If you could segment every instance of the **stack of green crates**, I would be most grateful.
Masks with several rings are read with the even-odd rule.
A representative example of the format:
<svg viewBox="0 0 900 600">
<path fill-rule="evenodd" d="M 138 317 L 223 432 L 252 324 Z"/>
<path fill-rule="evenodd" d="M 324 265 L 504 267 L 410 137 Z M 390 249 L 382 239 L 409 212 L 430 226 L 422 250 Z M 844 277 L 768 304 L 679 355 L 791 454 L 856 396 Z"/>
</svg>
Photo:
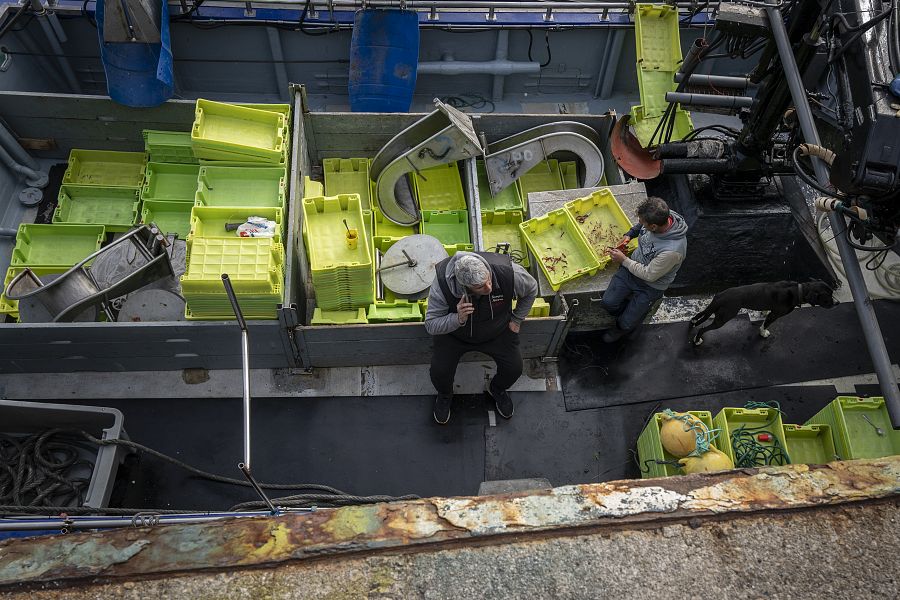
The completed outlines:
<svg viewBox="0 0 900 600">
<path fill-rule="evenodd" d="M 221 282 L 221 273 L 228 273 L 245 317 L 251 319 L 275 319 L 277 306 L 283 301 L 285 251 L 283 241 L 288 219 L 286 199 L 290 112 L 288 104 L 227 104 L 198 99 L 195 119 L 190 136 L 192 152 L 199 160 L 192 199 L 193 206 L 189 221 L 187 270 L 181 281 L 188 319 L 232 319 L 233 312 Z M 225 225 L 243 223 L 251 216 L 265 218 L 277 224 L 274 238 L 242 238 L 234 231 L 226 231 Z"/>
<path fill-rule="evenodd" d="M 673 6 L 662 4 L 637 4 L 634 17 L 637 61 L 637 74 L 641 104 L 632 108 L 631 123 L 641 144 L 648 146 L 669 103 L 665 99 L 665 93 L 675 90 L 674 75 L 681 65 L 682 57 L 679 29 L 679 10 Z M 677 107 L 672 141 L 681 139 L 693 129 L 689 113 Z"/>
<path fill-rule="evenodd" d="M 867 398 L 848 396 L 839 396 L 806 422 L 806 425 L 820 424 L 829 426 L 833 436 L 834 448 L 837 457 L 844 460 L 881 457 L 900 454 L 900 432 L 892 428 L 891 421 L 882 396 Z"/>
<path fill-rule="evenodd" d="M 325 195 L 330 196 L 335 196 L 343 194 L 358 194 L 361 202 L 361 207 L 364 212 L 372 210 L 371 192 L 372 188 L 369 178 L 369 169 L 370 161 L 366 158 L 351 158 L 347 159 L 335 158 L 323 159 Z"/>
<path fill-rule="evenodd" d="M 105 227 L 96 225 L 20 224 L 17 234 L 16 242 L 0 295 L 0 312 L 18 319 L 18 302 L 6 299 L 5 291 L 12 279 L 26 268 L 30 268 L 38 277 L 46 275 L 64 272 L 88 256 L 99 250 L 105 238 Z"/>
<path fill-rule="evenodd" d="M 229 161 L 238 164 L 273 164 L 285 167 L 288 147 L 290 143 L 288 115 L 281 111 L 216 102 L 202 99 L 197 99 L 195 117 L 191 132 L 191 143 L 193 154 L 201 160 Z"/>
<path fill-rule="evenodd" d="M 193 155 L 190 132 L 151 130 L 143 130 L 145 152 L 149 155 L 150 162 L 157 163 L 188 164 L 198 164 L 198 159 Z"/>
<path fill-rule="evenodd" d="M 324 311 L 349 311 L 368 306 L 374 302 L 374 272 L 371 246 L 359 196 L 354 193 L 341 195 L 304 198 L 302 202 L 305 227 L 303 234 L 308 254 L 317 306 Z"/>
<path fill-rule="evenodd" d="M 280 238 L 202 237 L 197 236 L 188 238 L 188 251 L 186 272 L 181 278 L 182 293 L 186 301 L 185 315 L 188 320 L 230 320 L 234 318 L 234 313 L 223 286 L 221 275 L 228 274 L 245 318 L 250 319 L 276 319 L 276 310 L 283 298 L 284 264 L 285 252 Z"/>
<path fill-rule="evenodd" d="M 144 181 L 147 158 L 145 153 L 73 149 L 69 156 L 68 165 L 58 197 L 58 204 L 53 216 L 53 223 L 101 225 L 111 232 L 123 232 L 133 227 L 137 221 L 140 209 L 140 194 Z"/>
<path fill-rule="evenodd" d="M 166 234 L 176 234 L 183 239 L 187 237 L 190 226 L 191 210 L 194 204 L 200 168 L 199 164 L 150 162 L 147 166 L 145 179 L 141 192 L 142 207 L 141 212 L 141 222 L 145 224 L 154 223 Z"/>
</svg>

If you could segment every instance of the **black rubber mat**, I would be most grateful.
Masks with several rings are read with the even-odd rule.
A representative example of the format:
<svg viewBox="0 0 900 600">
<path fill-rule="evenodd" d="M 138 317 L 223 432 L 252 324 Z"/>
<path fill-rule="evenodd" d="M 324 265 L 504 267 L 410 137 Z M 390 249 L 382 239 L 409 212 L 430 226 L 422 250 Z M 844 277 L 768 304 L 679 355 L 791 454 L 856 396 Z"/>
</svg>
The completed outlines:
<svg viewBox="0 0 900 600">
<path fill-rule="evenodd" d="M 555 486 L 592 481 L 603 470 L 600 438 L 601 420 L 600 411 L 566 412 L 562 393 L 513 393 L 516 409 L 514 417 L 508 421 L 498 418 L 497 426 L 485 428 L 485 480 L 546 478 Z"/>
<path fill-rule="evenodd" d="M 431 397 L 355 398 L 303 398 L 257 399 L 253 400 L 252 463 L 254 476 L 261 482 L 296 482 L 326 484 L 356 495 L 395 494 L 415 494 L 423 496 L 475 494 L 484 476 L 484 429 L 487 423 L 487 412 L 480 396 L 457 397 L 449 425 L 437 426 L 431 418 Z M 102 401 L 94 404 L 117 407 L 125 414 L 125 427 L 131 439 L 208 471 L 242 480 L 237 464 L 243 460 L 240 400 L 204 399 Z M 141 508 L 227 509 L 237 503 L 257 499 L 251 490 L 204 480 L 150 456 L 131 457 L 120 473 L 111 505 Z M 294 493 L 271 491 L 272 496 Z"/>
<path fill-rule="evenodd" d="M 687 341 L 688 323 L 679 323 L 645 326 L 631 337 L 614 344 L 603 344 L 598 333 L 569 335 L 560 365 L 567 410 L 578 410 L 616 406 L 734 390 L 756 388 L 872 372 L 873 368 L 860 329 L 853 304 L 844 304 L 832 309 L 802 309 L 782 318 L 771 327 L 772 334 L 767 340 L 758 336 L 758 328 L 741 315 L 718 330 L 707 332 L 702 347 L 694 348 Z M 890 355 L 900 357 L 900 303 L 876 302 L 876 309 Z"/>
</svg>

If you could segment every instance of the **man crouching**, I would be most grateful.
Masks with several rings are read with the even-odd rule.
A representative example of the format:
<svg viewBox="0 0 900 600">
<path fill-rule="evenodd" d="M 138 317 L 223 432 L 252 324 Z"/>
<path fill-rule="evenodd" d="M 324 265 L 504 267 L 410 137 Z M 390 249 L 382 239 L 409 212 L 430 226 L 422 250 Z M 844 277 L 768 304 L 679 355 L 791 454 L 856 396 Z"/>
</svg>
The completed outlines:
<svg viewBox="0 0 900 600">
<path fill-rule="evenodd" d="M 497 372 L 485 391 L 493 398 L 498 413 L 507 420 L 513 416 L 514 406 L 507 390 L 522 374 L 523 364 L 518 335 L 521 323 L 529 313 L 538 291 L 537 281 L 521 266 L 513 263 L 508 255 L 486 252 L 460 252 L 436 265 L 436 277 L 430 288 L 425 324 L 426 331 L 435 338 L 430 373 L 432 382 L 437 392 L 433 412 L 434 420 L 445 425 L 450 417 L 455 373 L 461 357 L 467 352 L 478 351 L 490 356 L 497 364 Z M 513 299 L 518 299 L 516 309 L 512 307 Z"/>
</svg>

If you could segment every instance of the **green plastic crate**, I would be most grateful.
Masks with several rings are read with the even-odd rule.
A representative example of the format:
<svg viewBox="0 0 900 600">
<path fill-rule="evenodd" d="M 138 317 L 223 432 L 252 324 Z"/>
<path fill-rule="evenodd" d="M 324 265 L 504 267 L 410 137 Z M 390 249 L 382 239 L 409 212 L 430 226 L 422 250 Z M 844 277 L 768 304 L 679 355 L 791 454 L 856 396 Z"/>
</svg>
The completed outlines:
<svg viewBox="0 0 900 600">
<path fill-rule="evenodd" d="M 616 246 L 632 225 L 612 193 L 604 188 L 594 192 L 589 196 L 571 201 L 564 204 L 564 208 L 573 218 L 601 266 L 604 267 L 612 260 L 606 253 L 607 248 Z M 632 250 L 637 247 L 638 240 L 633 238 L 627 247 Z"/>
<path fill-rule="evenodd" d="M 147 157 L 146 153 L 72 149 L 69 155 L 68 166 L 63 178 L 63 184 L 72 184 L 111 187 L 132 187 L 139 188 L 143 184 L 145 168 Z"/>
<path fill-rule="evenodd" d="M 458 244 L 470 244 L 471 240 L 469 232 L 468 211 L 464 210 L 450 210 L 446 211 L 422 211 L 421 233 L 435 237 L 446 246 L 454 246 Z"/>
<path fill-rule="evenodd" d="M 478 160 L 476 164 L 481 212 L 519 211 L 524 213 L 522 198 L 519 195 L 519 190 L 517 185 L 513 184 L 507 187 L 495 196 L 491 196 L 490 187 L 486 171 L 485 165 L 483 160 Z"/>
<path fill-rule="evenodd" d="M 289 104 L 267 103 L 233 103 L 237 106 L 259 110 L 261 110 L 278 113 L 284 115 L 286 119 L 286 122 L 289 126 L 291 111 L 291 107 Z"/>
<path fill-rule="evenodd" d="M 63 185 L 58 196 L 58 204 L 53 217 L 53 223 L 88 224 L 104 225 L 107 231 L 118 232 L 126 231 L 134 225 L 137 219 L 140 200 L 140 188 L 87 186 L 79 185 Z"/>
<path fill-rule="evenodd" d="M 315 326 L 318 325 L 335 325 L 358 324 L 364 324 L 368 323 L 365 308 L 359 308 L 355 310 L 343 311 L 324 311 L 319 308 L 315 308 L 313 317 L 310 324 Z"/>
<path fill-rule="evenodd" d="M 142 188 L 141 195 L 142 200 L 155 200 L 174 201 L 194 203 L 197 190 L 200 166 L 195 164 L 151 163 L 147 164 L 145 181 Z"/>
<path fill-rule="evenodd" d="M 308 176 L 304 176 L 303 198 L 309 198 L 322 196 L 326 195 L 323 183 L 313 180 Z"/>
<path fill-rule="evenodd" d="M 528 315 L 529 318 L 536 318 L 549 317 L 551 308 L 549 303 L 547 303 L 543 298 L 537 297 L 534 301 Z M 513 299 L 512 305 L 514 310 L 517 305 L 517 299 Z"/>
<path fill-rule="evenodd" d="M 398 239 L 415 234 L 416 230 L 415 226 L 402 226 L 392 222 L 379 211 L 373 211 L 374 225 L 374 235 L 377 237 L 384 237 Z"/>
<path fill-rule="evenodd" d="M 195 198 L 197 204 L 203 206 L 224 207 L 228 206 L 249 207 L 272 207 L 283 208 L 285 204 L 286 181 L 285 172 L 282 168 L 266 168 L 244 169 L 237 167 L 201 166 L 198 177 L 198 185 Z"/>
<path fill-rule="evenodd" d="M 148 224 L 153 223 L 163 232 L 169 234 L 177 234 L 179 238 L 186 239 L 190 230 L 191 213 L 193 208 L 193 204 L 184 202 L 178 202 L 154 200 L 145 200 L 142 205 L 141 212 L 141 223 Z"/>
<path fill-rule="evenodd" d="M 559 162 L 559 168 L 564 187 L 564 189 L 580 189 L 578 174 L 578 163 L 574 161 L 567 161 L 565 162 Z"/>
<path fill-rule="evenodd" d="M 555 159 L 550 159 L 539 163 L 529 171 L 520 177 L 516 182 L 520 197 L 527 206 L 528 193 L 565 189 L 564 188 L 558 161 Z"/>
<path fill-rule="evenodd" d="M 808 425 L 804 426 L 793 424 L 784 424 L 784 432 L 792 464 L 824 464 L 838 459 L 835 449 L 830 426 L 822 424 Z"/>
<path fill-rule="evenodd" d="M 68 270 L 72 266 L 64 267 L 42 267 L 34 266 L 28 267 L 22 266 L 20 267 L 10 267 L 7 271 L 2 290 L 0 290 L 0 314 L 9 315 L 16 319 L 19 317 L 18 310 L 18 300 L 8 300 L 5 294 L 5 290 L 14 278 L 26 268 L 31 269 L 34 274 L 39 277 L 51 274 L 61 274 Z"/>
<path fill-rule="evenodd" d="M 412 302 L 404 300 L 396 300 L 395 302 L 389 303 L 379 303 L 370 305 L 367 312 L 367 319 L 369 323 L 418 322 L 423 320 L 422 309 L 418 302 Z"/>
<path fill-rule="evenodd" d="M 789 450 L 785 440 L 781 413 L 775 409 L 771 408 L 750 409 L 725 407 L 714 417 L 714 425 L 720 432 L 716 442 L 719 449 L 730 457 L 736 468 L 740 468 L 735 458 L 735 454 L 731 441 L 731 437 L 734 431 L 742 427 L 751 431 L 768 423 L 763 429 L 772 434 L 778 441 L 788 458 L 785 464 L 790 463 Z M 770 448 L 774 446 L 774 442 L 761 442 L 757 441 L 762 445 Z M 743 465 L 746 466 L 765 466 L 758 462 L 754 465 Z"/>
<path fill-rule="evenodd" d="M 276 222 L 275 241 L 280 241 L 282 237 L 283 211 L 279 208 L 266 208 L 254 207 L 250 208 L 232 207 L 212 207 L 194 206 L 190 216 L 189 240 L 198 237 L 209 238 L 232 238 L 239 237 L 235 230 L 226 231 L 225 224 L 244 223 L 250 217 L 261 217 Z"/>
<path fill-rule="evenodd" d="M 10 261 L 11 266 L 40 266 L 44 267 L 57 266 L 68 268 L 76 264 L 86 257 L 99 250 L 105 238 L 105 228 L 101 225 L 21 224 L 18 229 L 15 246 Z"/>
<path fill-rule="evenodd" d="M 882 397 L 867 398 L 848 396 L 839 396 L 805 423 L 806 425 L 817 424 L 825 424 L 830 426 L 837 455 L 843 460 L 881 457 L 900 454 L 900 433 L 892 428 L 890 419 Z M 879 436 L 874 427 L 880 427 L 885 435 Z"/>
<path fill-rule="evenodd" d="M 682 62 L 682 54 L 679 30 L 678 9 L 670 5 L 658 4 L 638 4 L 635 13 L 635 31 L 637 62 L 637 73 L 641 102 L 648 114 L 653 115 L 666 109 L 665 93 L 675 90 L 674 75 Z"/>
<path fill-rule="evenodd" d="M 281 160 L 284 149 L 288 141 L 285 135 L 287 131 L 285 115 L 275 112 L 244 107 L 201 99 L 196 101 L 195 118 L 191 132 L 192 147 L 195 155 L 199 158 L 211 157 L 210 152 L 222 151 L 246 156 L 247 162 L 258 161 L 277 162 Z"/>
<path fill-rule="evenodd" d="M 241 294 L 274 294 L 281 291 L 284 279 L 283 268 L 285 254 L 282 244 L 270 238 L 198 238 L 188 241 L 187 269 L 181 280 L 182 287 L 186 301 L 191 293 L 210 293 L 219 294 L 222 287 L 221 275 L 225 272 L 229 275 L 236 293 Z"/>
<path fill-rule="evenodd" d="M 518 263 L 527 268 L 530 263 L 527 249 L 522 232 L 519 228 L 519 224 L 523 222 L 523 214 L 519 211 L 487 212 L 482 211 L 481 215 L 483 248 L 489 252 L 496 251 L 497 245 L 503 243 L 509 243 L 509 254 L 521 257 Z"/>
<path fill-rule="evenodd" d="M 459 170 L 455 162 L 422 170 L 414 174 L 415 193 L 422 211 L 441 211 L 466 210 L 467 206 Z"/>
<path fill-rule="evenodd" d="M 330 158 L 323 160 L 323 164 L 325 184 L 325 196 L 335 196 L 341 194 L 356 194 L 360 196 L 362 210 L 371 210 L 372 202 L 370 197 L 371 185 L 369 178 L 369 160 L 365 158 L 352 158 L 348 159 Z"/>
<path fill-rule="evenodd" d="M 310 265 L 313 271 L 322 271 L 342 267 L 355 267 L 371 271 L 372 259 L 369 242 L 366 236 L 359 196 L 355 194 L 346 194 L 332 197 L 305 198 L 302 203 L 306 230 L 306 239 Z M 359 238 L 354 248 L 348 242 L 347 227 L 357 230 Z"/>
<path fill-rule="evenodd" d="M 582 276 L 595 274 L 600 268 L 600 264 L 590 249 L 588 244 L 570 213 L 563 208 L 549 212 L 545 215 L 526 221 L 519 225 L 525 237 L 526 244 L 532 252 L 554 291 L 558 290 L 562 284 Z"/>
<path fill-rule="evenodd" d="M 287 145 L 277 159 L 264 159 L 255 156 L 239 153 L 227 151 L 215 148 L 203 148 L 198 150 L 199 162 L 202 165 L 221 166 L 228 166 L 245 168 L 270 167 L 276 167 L 285 168 L 287 164 L 288 158 Z M 283 136 L 289 137 L 286 131 Z M 192 147 L 196 150 L 196 145 Z"/>
<path fill-rule="evenodd" d="M 643 106 L 632 106 L 630 124 L 633 128 L 635 135 L 644 147 L 648 146 L 661 119 L 663 112 L 658 110 L 658 114 L 646 114 Z M 679 141 L 694 129 L 689 113 L 677 107 L 674 127 L 671 141 Z M 664 141 L 658 133 L 654 143 L 657 144 Z"/>
<path fill-rule="evenodd" d="M 679 459 L 663 449 L 660 438 L 660 429 L 663 423 L 664 413 L 660 412 L 654 414 L 650 421 L 639 436 L 637 444 L 639 463 L 642 478 L 649 478 L 673 476 L 681 474 L 677 466 L 666 464 L 659 464 L 655 461 L 675 461 Z M 713 421 L 712 414 L 707 411 L 687 411 L 687 413 L 695 417 L 703 423 L 709 430 L 713 430 Z"/>
<path fill-rule="evenodd" d="M 145 150 L 151 162 L 168 163 L 197 164 L 198 160 L 193 154 L 191 143 L 190 132 L 151 130 L 143 130 Z"/>
</svg>

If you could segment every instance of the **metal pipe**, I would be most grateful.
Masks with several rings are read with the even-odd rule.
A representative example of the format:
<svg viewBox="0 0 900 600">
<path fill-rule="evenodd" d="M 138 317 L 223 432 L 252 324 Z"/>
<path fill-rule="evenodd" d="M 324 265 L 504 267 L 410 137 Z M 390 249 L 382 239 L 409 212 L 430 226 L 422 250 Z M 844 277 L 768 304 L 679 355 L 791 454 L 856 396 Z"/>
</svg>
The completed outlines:
<svg viewBox="0 0 900 600">
<path fill-rule="evenodd" d="M 508 47 L 509 31 L 502 29 L 498 31 L 496 48 L 495 53 L 495 62 L 503 62 L 507 61 L 508 55 Z M 494 73 L 493 81 L 492 98 L 494 102 L 502 100 L 504 88 L 504 75 Z"/>
<path fill-rule="evenodd" d="M 613 39 L 609 59 L 609 63 L 604 73 L 604 79 L 600 94 L 600 99 L 606 99 L 611 96 L 613 87 L 619 66 L 619 57 L 623 48 L 625 39 L 626 29 L 617 29 L 613 34 Z"/>
<path fill-rule="evenodd" d="M 0 144 L 21 164 L 35 171 L 40 171 L 41 168 L 37 161 L 23 148 L 7 128 L 7 127 L 0 122 Z"/>
<path fill-rule="evenodd" d="M 57 518 L 37 519 L 6 519 L 0 520 L 0 531 L 33 531 L 63 529 L 76 530 L 130 527 L 139 526 L 147 526 L 202 523 L 234 518 L 271 516 L 270 511 L 258 511 L 229 514 L 194 515 L 154 515 L 150 509 L 145 515 L 77 518 L 73 517 L 66 519 Z M 145 520 L 152 517 L 154 522 L 152 525 Z"/>
<path fill-rule="evenodd" d="M 678 92 L 667 92 L 665 98 L 667 102 L 675 102 L 685 105 L 703 106 L 729 108 L 735 109 L 752 107 L 753 102 L 753 98 L 741 96 L 706 94 L 698 94 Z"/>
<path fill-rule="evenodd" d="M 250 389 L 249 366 L 249 339 L 246 324 L 242 328 L 241 346 L 242 356 L 242 381 L 243 403 L 243 412 L 244 464 L 249 471 L 251 464 L 251 434 L 250 427 L 251 423 L 250 414 Z"/>
<path fill-rule="evenodd" d="M 278 98 L 285 98 L 288 93 L 289 84 L 284 59 L 284 55 L 279 30 L 272 27 L 266 27 L 266 29 L 278 87 Z"/>
<path fill-rule="evenodd" d="M 24 176 L 27 185 L 33 187 L 43 188 L 47 186 L 49 179 L 47 174 L 32 169 L 26 166 L 19 164 L 9 153 L 3 144 L 0 144 L 0 160 L 9 168 L 17 174 Z"/>
<path fill-rule="evenodd" d="M 633 8 L 633 4 L 626 2 L 576 2 L 554 1 L 542 2 L 534 1 L 517 2 L 482 0 L 342 0 L 311 0 L 310 9 L 348 8 L 355 9 L 366 7 L 374 8 L 419 9 L 457 9 L 480 8 L 519 12 L 523 9 L 529 9 L 546 14 L 547 9 L 554 11 L 563 11 L 621 9 Z M 677 8 L 693 9 L 695 5 L 690 2 L 675 2 Z M 301 0 L 294 2 L 278 2 L 282 5 L 302 7 L 305 3 Z M 233 0 L 222 3 L 245 5 L 245 0 Z M 720 2 L 711 2 L 708 8 L 717 8 Z"/>
<path fill-rule="evenodd" d="M 731 160 L 725 159 L 695 158 L 683 159 L 676 158 L 672 159 L 661 159 L 660 175 L 681 174 L 701 174 L 724 173 L 731 172 L 734 168 Z"/>
<path fill-rule="evenodd" d="M 608 58 L 611 48 L 613 37 L 613 35 L 611 31 L 606 34 L 604 43 L 604 47 L 600 57 L 600 66 L 598 70 L 597 82 L 596 83 L 593 95 L 594 98 L 598 98 L 600 93 L 606 71 L 610 65 Z"/>
<path fill-rule="evenodd" d="M 66 43 L 68 40 L 67 36 L 55 12 L 47 11 L 47 18 L 52 28 L 57 39 L 61 43 Z"/>
<path fill-rule="evenodd" d="M 417 70 L 417 75 L 428 74 L 436 74 L 448 76 L 478 74 L 485 74 L 499 76 L 518 74 L 536 74 L 540 72 L 540 63 L 534 62 L 501 60 L 483 61 L 465 61 L 445 60 L 419 63 Z"/>
<path fill-rule="evenodd" d="M 756 86 L 756 84 L 751 83 L 748 77 L 741 77 L 714 75 L 693 74 L 688 78 L 688 85 L 697 86 L 724 87 L 743 89 Z M 675 83 L 680 83 L 684 77 L 682 73 L 676 72 L 674 78 Z"/>
<path fill-rule="evenodd" d="M 81 94 L 82 89 L 72 68 L 68 61 L 52 27 L 46 18 L 47 12 L 39 0 L 30 0 L 33 11 L 38 18 L 39 23 L 44 32 L 45 36 L 70 87 L 74 93 Z"/>
<path fill-rule="evenodd" d="M 828 216 L 837 245 L 863 333 L 894 429 L 900 428 L 900 389 L 894 376 L 890 360 L 871 300 L 869 296 L 858 259 L 845 234 L 847 222 L 835 212 L 829 212 Z M 802 80 L 784 24 L 781 11 L 775 7 L 766 7 L 769 23 L 783 67 L 804 141 L 816 145 L 822 145 L 815 125 Z M 810 157 L 818 182 L 826 186 L 830 183 L 826 164 L 817 158 Z"/>
</svg>

